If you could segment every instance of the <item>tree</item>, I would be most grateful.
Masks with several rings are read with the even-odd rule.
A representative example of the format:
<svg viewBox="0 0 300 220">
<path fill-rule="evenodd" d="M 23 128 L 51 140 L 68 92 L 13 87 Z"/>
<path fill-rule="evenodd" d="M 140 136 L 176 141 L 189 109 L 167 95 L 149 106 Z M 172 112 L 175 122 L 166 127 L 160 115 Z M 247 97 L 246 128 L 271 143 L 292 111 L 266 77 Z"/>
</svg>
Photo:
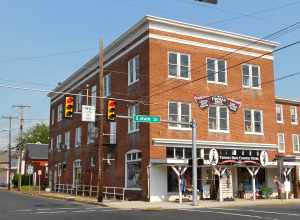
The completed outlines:
<svg viewBox="0 0 300 220">
<path fill-rule="evenodd" d="M 49 128 L 47 124 L 43 123 L 38 123 L 25 131 L 23 134 L 23 144 L 30 143 L 37 143 L 48 144 L 49 142 Z"/>
</svg>

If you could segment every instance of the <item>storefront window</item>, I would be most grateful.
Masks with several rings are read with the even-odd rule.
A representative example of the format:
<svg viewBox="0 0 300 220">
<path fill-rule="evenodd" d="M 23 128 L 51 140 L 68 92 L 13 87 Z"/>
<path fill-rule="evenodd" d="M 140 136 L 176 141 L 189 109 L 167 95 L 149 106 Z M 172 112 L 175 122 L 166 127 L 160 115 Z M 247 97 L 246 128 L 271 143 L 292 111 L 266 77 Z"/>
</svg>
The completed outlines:
<svg viewBox="0 0 300 220">
<path fill-rule="evenodd" d="M 141 186 L 141 152 L 135 151 L 127 153 L 126 158 L 126 188 L 140 188 Z"/>
</svg>

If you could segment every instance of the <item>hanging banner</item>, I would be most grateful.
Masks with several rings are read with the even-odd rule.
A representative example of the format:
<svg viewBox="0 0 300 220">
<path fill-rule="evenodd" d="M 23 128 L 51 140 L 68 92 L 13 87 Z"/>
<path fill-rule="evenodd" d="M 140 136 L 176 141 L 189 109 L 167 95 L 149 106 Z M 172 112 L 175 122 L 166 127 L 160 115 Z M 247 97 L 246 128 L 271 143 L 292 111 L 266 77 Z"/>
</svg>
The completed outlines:
<svg viewBox="0 0 300 220">
<path fill-rule="evenodd" d="M 240 108 L 241 104 L 241 102 L 236 101 L 232 99 L 222 96 L 195 96 L 194 99 L 198 104 L 201 109 L 204 109 L 210 106 L 210 105 L 219 106 L 227 106 L 229 110 L 235 112 Z"/>
</svg>

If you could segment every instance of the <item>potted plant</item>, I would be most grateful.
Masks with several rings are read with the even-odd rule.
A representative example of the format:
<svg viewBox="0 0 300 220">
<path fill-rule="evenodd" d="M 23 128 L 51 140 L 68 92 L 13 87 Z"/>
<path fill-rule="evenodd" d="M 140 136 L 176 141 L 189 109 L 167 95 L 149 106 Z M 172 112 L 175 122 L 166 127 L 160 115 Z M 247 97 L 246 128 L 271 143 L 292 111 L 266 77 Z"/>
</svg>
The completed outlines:
<svg viewBox="0 0 300 220">
<path fill-rule="evenodd" d="M 273 192 L 272 188 L 265 186 L 264 185 L 261 189 L 261 194 L 263 199 L 269 199 Z"/>
</svg>

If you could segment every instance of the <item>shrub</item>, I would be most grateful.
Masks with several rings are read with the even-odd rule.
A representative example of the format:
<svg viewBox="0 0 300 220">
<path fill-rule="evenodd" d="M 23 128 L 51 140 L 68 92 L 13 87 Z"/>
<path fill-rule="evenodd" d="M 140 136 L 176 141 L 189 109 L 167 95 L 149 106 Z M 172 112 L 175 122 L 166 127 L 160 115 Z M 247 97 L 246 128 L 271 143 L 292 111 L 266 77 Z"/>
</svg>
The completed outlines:
<svg viewBox="0 0 300 220">
<path fill-rule="evenodd" d="M 32 183 L 33 179 L 32 175 L 22 175 L 22 179 L 21 184 L 22 186 L 29 185 L 29 181 L 31 186 L 33 184 L 33 181 Z M 12 183 L 15 188 L 19 187 L 18 186 L 18 182 L 19 174 L 15 174 L 12 180 Z"/>
<path fill-rule="evenodd" d="M 273 192 L 272 188 L 265 186 L 264 186 L 261 188 L 262 198 L 266 199 L 270 198 L 270 197 Z"/>
</svg>

